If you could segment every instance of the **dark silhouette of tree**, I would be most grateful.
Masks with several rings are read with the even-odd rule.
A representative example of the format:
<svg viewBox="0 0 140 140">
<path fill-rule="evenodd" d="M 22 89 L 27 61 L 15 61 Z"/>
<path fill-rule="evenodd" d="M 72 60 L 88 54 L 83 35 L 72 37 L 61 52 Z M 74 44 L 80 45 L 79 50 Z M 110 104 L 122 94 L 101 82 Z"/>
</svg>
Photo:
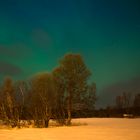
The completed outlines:
<svg viewBox="0 0 140 140">
<path fill-rule="evenodd" d="M 134 104 L 133 102 L 134 106 L 135 107 L 140 107 L 140 93 L 136 95 L 134 99 Z"/>
<path fill-rule="evenodd" d="M 136 93 L 133 104 L 134 112 L 135 116 L 140 116 L 140 93 L 138 93 L 137 95 Z"/>
<path fill-rule="evenodd" d="M 122 109 L 124 105 L 124 101 L 123 96 L 117 96 L 116 99 L 116 105 L 117 109 Z"/>
<path fill-rule="evenodd" d="M 124 108 L 126 109 L 126 113 L 129 113 L 130 111 L 130 107 L 131 107 L 133 102 L 132 99 L 132 93 L 128 92 L 124 92 L 123 94 L 124 102 Z"/>
<path fill-rule="evenodd" d="M 96 85 L 97 84 L 93 83 L 92 84 L 88 86 L 88 90 L 87 93 L 88 91 L 87 95 L 84 96 L 84 100 L 87 105 L 87 109 L 91 111 L 93 111 L 95 107 L 95 101 L 97 100 L 96 95 Z"/>
<path fill-rule="evenodd" d="M 120 96 L 117 96 L 116 99 L 116 104 L 117 108 L 122 109 L 120 108 L 125 108 L 127 113 L 128 113 L 128 111 L 130 107 L 131 105 L 132 107 L 132 94 L 128 92 L 122 92 L 124 93 Z"/>
</svg>

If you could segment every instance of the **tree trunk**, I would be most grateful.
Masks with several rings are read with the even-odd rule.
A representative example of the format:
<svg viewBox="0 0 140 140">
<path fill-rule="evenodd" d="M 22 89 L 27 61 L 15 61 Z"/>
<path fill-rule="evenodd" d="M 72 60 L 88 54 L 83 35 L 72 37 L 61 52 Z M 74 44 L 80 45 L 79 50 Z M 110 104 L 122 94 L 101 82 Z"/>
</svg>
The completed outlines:
<svg viewBox="0 0 140 140">
<path fill-rule="evenodd" d="M 71 123 L 71 117 L 72 105 L 72 98 L 71 93 L 69 93 L 68 102 L 68 111 L 67 109 L 68 113 L 67 111 L 68 114 L 67 125 L 70 125 Z"/>
<path fill-rule="evenodd" d="M 43 124 L 45 128 L 48 128 L 49 124 L 49 119 L 44 119 L 44 123 Z"/>
<path fill-rule="evenodd" d="M 70 125 L 71 123 L 71 110 L 68 110 L 68 114 L 67 125 Z"/>
</svg>

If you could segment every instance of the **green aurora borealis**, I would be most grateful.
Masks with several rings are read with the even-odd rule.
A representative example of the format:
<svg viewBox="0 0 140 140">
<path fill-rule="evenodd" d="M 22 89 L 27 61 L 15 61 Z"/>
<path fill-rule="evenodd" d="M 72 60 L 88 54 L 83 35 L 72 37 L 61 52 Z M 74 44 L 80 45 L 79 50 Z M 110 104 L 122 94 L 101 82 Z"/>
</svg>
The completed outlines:
<svg viewBox="0 0 140 140">
<path fill-rule="evenodd" d="M 120 93 L 115 93 L 116 91 L 120 92 L 129 86 L 130 91 L 140 92 L 140 88 L 135 83 L 140 84 L 140 4 L 139 0 L 1 0 L 0 3 L 0 73 L 1 81 L 4 76 L 9 75 L 16 79 L 25 79 L 35 73 L 43 71 L 50 71 L 57 66 L 60 58 L 66 53 L 70 52 L 77 53 L 81 53 L 87 65 L 93 74 L 90 80 L 96 82 L 97 86 L 97 95 L 101 98 L 105 98 L 104 103 L 99 103 L 99 105 L 103 104 L 107 105 L 111 103 L 110 98 L 106 99 L 110 94 L 122 94 Z M 117 90 L 113 93 L 105 90 L 111 88 L 115 89 L 118 87 L 123 89 Z M 130 88 L 131 84 L 132 88 Z"/>
</svg>

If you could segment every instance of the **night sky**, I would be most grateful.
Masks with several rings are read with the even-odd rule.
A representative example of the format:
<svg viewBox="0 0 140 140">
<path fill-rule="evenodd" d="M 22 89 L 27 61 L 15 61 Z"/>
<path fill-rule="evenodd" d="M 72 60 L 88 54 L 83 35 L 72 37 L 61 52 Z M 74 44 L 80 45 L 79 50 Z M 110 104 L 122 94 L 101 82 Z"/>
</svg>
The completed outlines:
<svg viewBox="0 0 140 140">
<path fill-rule="evenodd" d="M 76 53 L 81 53 L 84 58 L 86 64 L 93 74 L 90 80 L 96 82 L 97 86 L 97 95 L 99 99 L 97 106 L 109 105 L 113 103 L 113 97 L 125 91 L 135 92 L 140 92 L 140 0 L 0 0 L 0 75 L 1 81 L 4 76 L 9 75 L 16 79 L 25 79 L 38 72 L 45 71 L 50 71 L 58 65 L 58 61 L 64 54 L 69 52 Z"/>
</svg>

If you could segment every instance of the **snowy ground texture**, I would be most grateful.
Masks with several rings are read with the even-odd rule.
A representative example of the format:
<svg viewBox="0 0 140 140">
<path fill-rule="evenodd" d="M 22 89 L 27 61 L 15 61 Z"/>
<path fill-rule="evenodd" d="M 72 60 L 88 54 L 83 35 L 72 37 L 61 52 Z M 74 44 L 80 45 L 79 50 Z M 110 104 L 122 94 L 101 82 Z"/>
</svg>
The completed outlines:
<svg viewBox="0 0 140 140">
<path fill-rule="evenodd" d="M 87 119 L 75 119 L 72 121 L 76 124 L 82 124 L 78 126 L 62 127 L 53 127 L 45 129 L 43 127 L 42 129 L 34 128 L 10 129 L 12 130 L 4 129 L 0 129 L 0 140 L 139 140 L 140 138 L 140 119 L 124 119 L 106 118 L 92 118 Z"/>
</svg>

